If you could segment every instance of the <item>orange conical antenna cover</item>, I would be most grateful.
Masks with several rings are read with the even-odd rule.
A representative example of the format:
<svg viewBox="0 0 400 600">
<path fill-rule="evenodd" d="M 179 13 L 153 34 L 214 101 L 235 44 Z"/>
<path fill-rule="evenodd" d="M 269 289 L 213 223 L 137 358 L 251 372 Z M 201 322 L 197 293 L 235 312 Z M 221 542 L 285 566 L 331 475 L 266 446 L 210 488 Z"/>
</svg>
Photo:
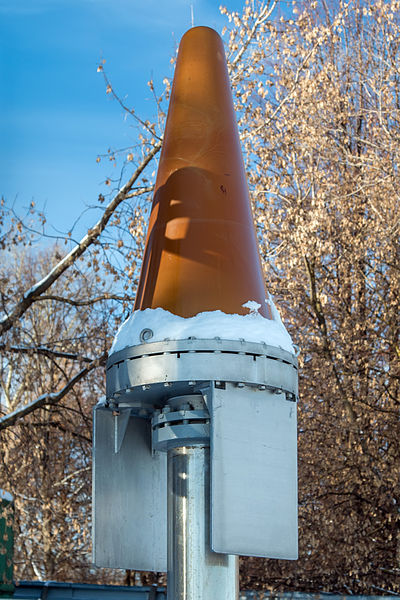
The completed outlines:
<svg viewBox="0 0 400 600">
<path fill-rule="evenodd" d="M 233 314 L 248 314 L 242 305 L 251 299 L 261 305 L 260 314 L 271 319 L 269 308 L 265 301 L 265 291 L 231 93 L 222 39 L 215 31 L 207 27 L 197 27 L 189 30 L 183 37 L 180 43 L 147 237 L 142 268 L 134 310 L 160 307 L 180 316 L 191 317 L 201 312 L 218 310 Z"/>
</svg>

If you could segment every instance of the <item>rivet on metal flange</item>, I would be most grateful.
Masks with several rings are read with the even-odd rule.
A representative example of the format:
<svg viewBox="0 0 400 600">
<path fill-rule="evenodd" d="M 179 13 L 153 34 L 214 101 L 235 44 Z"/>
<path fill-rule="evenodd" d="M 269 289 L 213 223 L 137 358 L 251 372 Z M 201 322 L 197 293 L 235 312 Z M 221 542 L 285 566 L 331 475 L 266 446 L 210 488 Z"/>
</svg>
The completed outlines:
<svg viewBox="0 0 400 600">
<path fill-rule="evenodd" d="M 150 340 L 153 337 L 154 333 L 151 329 L 147 328 L 144 328 L 140 333 L 140 341 L 142 342 L 146 342 Z"/>
</svg>

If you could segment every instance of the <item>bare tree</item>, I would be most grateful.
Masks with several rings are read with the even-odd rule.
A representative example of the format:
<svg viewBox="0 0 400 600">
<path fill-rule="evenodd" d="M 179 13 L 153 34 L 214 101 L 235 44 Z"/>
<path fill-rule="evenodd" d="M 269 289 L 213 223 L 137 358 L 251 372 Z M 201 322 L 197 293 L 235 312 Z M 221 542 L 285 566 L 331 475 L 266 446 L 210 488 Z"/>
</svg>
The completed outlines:
<svg viewBox="0 0 400 600">
<path fill-rule="evenodd" d="M 399 400 L 399 294 L 400 274 L 399 251 L 399 149 L 399 5 L 395 2 L 303 3 L 294 7 L 293 15 L 269 26 L 268 35 L 254 48 L 250 74 L 236 85 L 243 104 L 242 133 L 248 153 L 255 208 L 265 262 L 267 286 L 279 299 L 294 338 L 301 348 L 301 387 L 299 441 L 300 471 L 300 561 L 294 566 L 283 562 L 246 560 L 244 571 L 250 586 L 360 593 L 399 593 L 398 563 L 400 549 L 398 527 L 399 477 L 398 416 Z"/>
<path fill-rule="evenodd" d="M 301 396 L 299 406 L 299 472 L 300 560 L 296 563 L 248 558 L 242 560 L 241 587 L 276 590 L 329 591 L 343 593 L 399 593 L 399 429 L 398 422 L 400 369 L 399 312 L 400 257 L 399 252 L 399 76 L 400 4 L 396 1 L 351 0 L 345 3 L 334 0 L 293 4 L 247 1 L 241 14 L 227 12 L 226 47 L 268 290 L 277 296 L 286 323 L 301 352 Z M 0 217 L 0 243 L 10 264 L 1 268 L 1 383 L 3 454 L 3 479 L 9 481 L 17 497 L 19 520 L 18 574 L 22 577 L 99 580 L 106 577 L 89 567 L 89 528 L 91 407 L 103 392 L 103 366 L 113 333 L 132 307 L 143 248 L 144 233 L 170 83 L 160 96 L 154 92 L 157 115 L 153 123 L 139 119 L 119 98 L 101 64 L 99 70 L 107 89 L 136 122 L 141 132 L 132 148 L 98 158 L 122 162 L 122 177 L 105 183 L 109 193 L 97 199 L 104 212 L 80 242 L 66 234 L 66 255 L 59 245 L 39 255 L 27 250 L 35 228 L 28 222 L 35 214 L 17 218 L 4 203 Z"/>
</svg>

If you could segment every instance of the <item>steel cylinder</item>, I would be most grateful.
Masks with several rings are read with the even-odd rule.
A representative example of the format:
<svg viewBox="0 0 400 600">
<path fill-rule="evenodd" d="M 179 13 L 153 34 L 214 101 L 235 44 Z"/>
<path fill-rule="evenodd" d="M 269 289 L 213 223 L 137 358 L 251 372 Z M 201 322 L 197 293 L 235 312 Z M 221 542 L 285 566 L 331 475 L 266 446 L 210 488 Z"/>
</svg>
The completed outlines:
<svg viewBox="0 0 400 600">
<path fill-rule="evenodd" d="M 212 552 L 210 544 L 210 456 L 209 447 L 201 446 L 173 448 L 168 454 L 168 600 L 238 600 L 238 560 L 237 556 L 216 553 Z"/>
</svg>

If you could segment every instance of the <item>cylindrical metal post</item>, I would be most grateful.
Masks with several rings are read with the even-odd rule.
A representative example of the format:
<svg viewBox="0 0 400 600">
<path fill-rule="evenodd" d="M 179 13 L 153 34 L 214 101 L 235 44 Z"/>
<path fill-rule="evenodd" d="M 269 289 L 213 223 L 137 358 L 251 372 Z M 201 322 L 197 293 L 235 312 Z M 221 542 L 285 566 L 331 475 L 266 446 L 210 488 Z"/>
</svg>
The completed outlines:
<svg viewBox="0 0 400 600">
<path fill-rule="evenodd" d="M 210 545 L 210 456 L 208 447 L 199 446 L 173 448 L 168 453 L 168 600 L 236 600 L 238 596 L 238 561 L 236 556 L 216 553 L 212 552 Z"/>
</svg>

